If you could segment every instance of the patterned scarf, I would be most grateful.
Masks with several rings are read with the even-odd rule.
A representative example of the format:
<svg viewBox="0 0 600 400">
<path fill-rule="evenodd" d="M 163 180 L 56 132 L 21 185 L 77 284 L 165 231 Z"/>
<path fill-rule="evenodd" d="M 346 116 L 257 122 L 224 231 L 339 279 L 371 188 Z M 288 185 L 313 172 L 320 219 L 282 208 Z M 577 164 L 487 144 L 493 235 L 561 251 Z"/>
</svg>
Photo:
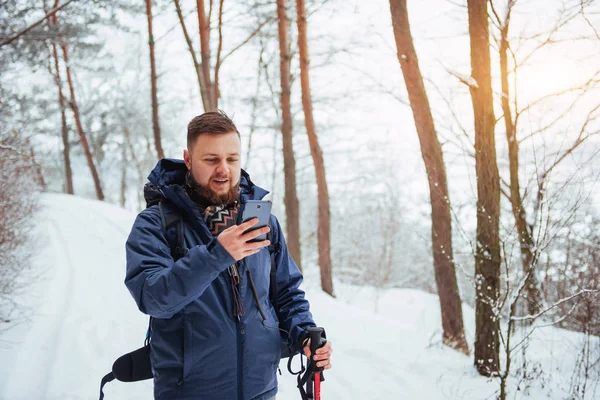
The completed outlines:
<svg viewBox="0 0 600 400">
<path fill-rule="evenodd" d="M 235 225 L 239 211 L 239 205 L 237 202 L 230 206 L 222 205 L 213 205 L 206 207 L 203 213 L 203 218 L 213 236 L 217 236 L 223 231 L 231 226 Z"/>
<path fill-rule="evenodd" d="M 203 218 L 206 224 L 213 236 L 217 236 L 226 229 L 232 226 L 236 223 L 240 207 L 238 202 L 236 202 L 232 205 L 212 205 L 207 207 L 203 213 Z M 231 278 L 231 282 L 233 298 L 233 315 L 239 319 L 243 316 L 245 311 L 241 299 L 239 292 L 239 285 L 241 280 L 236 263 L 229 267 L 229 273 Z"/>
</svg>

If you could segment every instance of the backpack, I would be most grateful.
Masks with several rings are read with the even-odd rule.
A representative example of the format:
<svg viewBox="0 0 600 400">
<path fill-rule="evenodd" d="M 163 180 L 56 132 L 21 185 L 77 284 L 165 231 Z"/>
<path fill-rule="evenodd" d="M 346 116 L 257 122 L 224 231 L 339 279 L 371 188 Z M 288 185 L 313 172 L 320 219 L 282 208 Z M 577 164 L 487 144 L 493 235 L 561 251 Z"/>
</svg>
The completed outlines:
<svg viewBox="0 0 600 400">
<path fill-rule="evenodd" d="M 100 400 L 104 399 L 103 387 L 107 383 L 116 379 L 123 382 L 134 382 L 153 378 L 150 357 L 150 346 L 152 317 L 149 317 L 149 325 L 143 347 L 119 357 L 113 364 L 112 371 L 102 378 L 100 389 Z M 180 215 L 176 212 L 165 216 L 162 201 L 155 202 L 147 201 L 147 207 L 158 205 L 160 214 L 163 233 L 169 243 L 174 262 L 189 252 L 184 246 L 184 239 L 185 223 Z M 271 220 L 269 223 L 270 230 L 267 234 L 267 239 L 272 242 L 268 247 L 271 261 L 269 299 L 276 310 L 278 303 L 278 297 L 276 280 L 277 266 L 275 259 L 280 249 L 279 237 L 274 238 Z M 285 343 L 282 338 L 282 358 L 288 358 L 293 351 L 290 348 L 289 343 Z M 168 232 L 174 225 L 176 229 L 175 238 L 169 237 Z M 145 192 L 149 189 L 145 187 Z"/>
</svg>

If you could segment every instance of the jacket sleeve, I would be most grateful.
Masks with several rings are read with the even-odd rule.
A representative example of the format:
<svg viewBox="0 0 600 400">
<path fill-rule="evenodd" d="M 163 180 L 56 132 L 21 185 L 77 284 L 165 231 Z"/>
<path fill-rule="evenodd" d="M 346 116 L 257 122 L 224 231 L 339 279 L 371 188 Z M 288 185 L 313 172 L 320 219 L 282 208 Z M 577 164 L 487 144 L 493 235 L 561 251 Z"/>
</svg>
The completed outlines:
<svg viewBox="0 0 600 400">
<path fill-rule="evenodd" d="M 206 245 L 199 245 L 191 248 L 188 253 L 176 262 L 172 258 L 169 245 L 163 233 L 160 217 L 155 209 L 149 208 L 139 213 L 126 243 L 126 273 L 125 284 L 134 298 L 140 311 L 153 317 L 166 319 L 171 317 L 192 301 L 200 296 L 217 276 L 235 261 L 227 251 L 215 238 Z"/>
<path fill-rule="evenodd" d="M 273 217 L 273 227 L 277 230 L 276 234 L 279 239 L 280 249 L 275 258 L 277 266 L 278 309 L 277 312 L 281 328 L 289 332 L 292 339 L 292 344 L 297 344 L 307 336 L 306 328 L 316 326 L 309 309 L 310 307 L 309 303 L 305 298 L 305 292 L 299 287 L 304 278 L 289 253 L 283 233 L 277 219 Z"/>
</svg>

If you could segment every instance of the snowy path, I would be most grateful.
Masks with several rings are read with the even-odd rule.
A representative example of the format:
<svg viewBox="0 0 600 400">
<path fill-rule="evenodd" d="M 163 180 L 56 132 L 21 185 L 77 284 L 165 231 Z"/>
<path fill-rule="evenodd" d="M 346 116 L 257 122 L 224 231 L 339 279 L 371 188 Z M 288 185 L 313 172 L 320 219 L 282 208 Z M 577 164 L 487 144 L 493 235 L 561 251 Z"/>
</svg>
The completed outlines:
<svg viewBox="0 0 600 400">
<path fill-rule="evenodd" d="M 123 283 L 125 268 L 124 244 L 135 215 L 110 204 L 63 195 L 47 195 L 42 196 L 44 208 L 37 223 L 43 233 L 34 244 L 39 250 L 30 274 L 39 276 L 28 289 L 27 303 L 35 312 L 30 321 L 4 333 L 0 339 L 0 400 L 73 400 L 98 398 L 99 383 L 117 357 L 142 345 L 147 326 L 147 318 L 139 312 Z M 333 369 L 326 372 L 322 390 L 323 400 L 369 399 L 479 400 L 493 399 L 499 383 L 478 376 L 472 365 L 472 359 L 442 347 L 439 343 L 441 332 L 438 297 L 412 289 L 398 289 L 376 292 L 369 288 L 345 286 L 336 282 L 339 299 L 329 297 L 319 290 L 318 270 L 308 270 L 304 287 L 317 323 L 326 327 L 328 336 L 334 344 Z M 583 335 L 552 328 L 538 330 L 530 346 L 530 361 L 546 367 L 528 390 L 515 391 L 516 378 L 508 383 L 515 399 L 567 398 L 574 364 Z M 152 398 L 152 382 L 124 383 L 113 381 L 105 387 L 106 400 L 146 400 Z M 299 400 L 295 377 L 288 373 L 285 359 L 280 365 L 283 375 L 279 377 L 279 400 Z M 468 335 L 472 340 L 473 311 L 465 306 L 464 312 Z M 595 338 L 596 348 L 600 347 L 599 339 Z M 377 312 L 372 311 L 377 298 Z M 298 370 L 297 358 L 293 369 Z"/>
<path fill-rule="evenodd" d="M 116 207 L 91 202 L 92 207 L 81 207 L 81 199 L 58 195 L 45 196 L 41 223 L 48 228 L 44 235 L 47 244 L 38 259 L 48 270 L 34 285 L 41 299 L 31 326 L 19 347 L 26 350 L 18 353 L 4 385 L 0 390 L 0 399 L 71 399 L 94 398 L 102 376 L 110 370 L 113 358 L 126 351 L 140 346 L 143 341 L 147 320 L 136 308 L 122 282 L 124 275 L 124 244 L 128 231 L 113 221 L 117 219 L 132 224 L 132 215 L 124 210 L 121 215 L 115 215 Z M 127 398 L 148 398 L 150 385 L 145 383 L 146 390 L 133 397 L 127 393 Z M 125 398 L 115 393 L 111 398 Z"/>
</svg>

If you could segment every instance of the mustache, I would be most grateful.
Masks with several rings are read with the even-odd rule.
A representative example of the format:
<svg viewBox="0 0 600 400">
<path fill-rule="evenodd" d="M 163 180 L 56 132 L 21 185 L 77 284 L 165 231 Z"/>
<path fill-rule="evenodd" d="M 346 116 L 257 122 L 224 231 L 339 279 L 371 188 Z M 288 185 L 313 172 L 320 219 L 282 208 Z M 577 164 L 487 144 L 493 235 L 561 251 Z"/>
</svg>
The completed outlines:
<svg viewBox="0 0 600 400">
<path fill-rule="evenodd" d="M 195 202 L 205 207 L 209 205 L 232 204 L 239 199 L 241 178 L 236 184 L 231 184 L 227 193 L 222 194 L 218 194 L 212 190 L 197 183 L 188 170 L 185 179 L 186 190 L 194 202 Z"/>
</svg>

